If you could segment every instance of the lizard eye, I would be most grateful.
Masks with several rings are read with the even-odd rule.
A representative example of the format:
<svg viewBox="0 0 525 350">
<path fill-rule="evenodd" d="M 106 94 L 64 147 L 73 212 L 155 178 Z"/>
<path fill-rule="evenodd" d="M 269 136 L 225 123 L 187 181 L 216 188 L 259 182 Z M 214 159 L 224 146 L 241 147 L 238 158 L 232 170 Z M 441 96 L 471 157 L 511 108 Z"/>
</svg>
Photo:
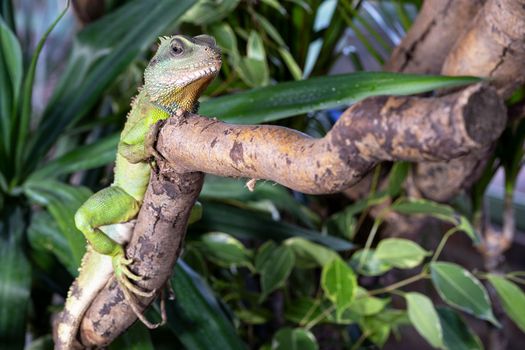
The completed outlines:
<svg viewBox="0 0 525 350">
<path fill-rule="evenodd" d="M 183 53 L 183 48 L 181 44 L 177 42 L 174 42 L 172 46 L 172 51 L 175 55 L 179 55 Z"/>
</svg>

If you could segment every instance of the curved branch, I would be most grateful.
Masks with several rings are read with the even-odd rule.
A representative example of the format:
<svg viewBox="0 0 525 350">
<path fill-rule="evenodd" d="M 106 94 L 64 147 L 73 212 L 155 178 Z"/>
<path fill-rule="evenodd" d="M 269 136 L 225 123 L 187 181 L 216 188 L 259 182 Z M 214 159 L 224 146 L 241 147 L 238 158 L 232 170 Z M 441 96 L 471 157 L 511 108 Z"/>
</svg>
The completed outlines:
<svg viewBox="0 0 525 350">
<path fill-rule="evenodd" d="M 296 131 L 276 126 L 255 126 L 233 125 L 195 115 L 182 119 L 170 119 L 159 133 L 157 150 L 177 171 L 184 172 L 200 171 L 222 176 L 255 178 L 272 180 L 295 190 L 312 194 L 321 194 L 338 192 L 356 183 L 378 162 L 385 160 L 436 161 L 453 159 L 480 148 L 489 143 L 501 132 L 505 124 L 505 107 L 492 88 L 477 84 L 453 94 L 435 98 L 405 97 L 380 97 L 367 99 L 349 108 L 324 138 L 314 139 Z"/>
<path fill-rule="evenodd" d="M 133 272 L 148 277 L 136 283 L 142 288 L 149 290 L 161 290 L 171 274 L 174 265 L 181 252 L 182 245 L 185 235 L 189 215 L 202 187 L 204 174 L 200 173 L 192 173 L 180 174 L 165 172 L 161 174 L 152 174 L 148 188 L 134 231 L 132 238 L 126 249 L 126 255 L 134 260 L 132 267 Z M 136 321 L 136 315 L 125 301 L 124 296 L 115 279 L 111 278 L 104 289 L 100 292 L 86 313 L 80 328 L 80 337 L 83 345 L 87 347 L 98 346 L 104 346 L 110 343 Z M 152 302 L 154 298 L 140 298 L 142 311 Z"/>
</svg>

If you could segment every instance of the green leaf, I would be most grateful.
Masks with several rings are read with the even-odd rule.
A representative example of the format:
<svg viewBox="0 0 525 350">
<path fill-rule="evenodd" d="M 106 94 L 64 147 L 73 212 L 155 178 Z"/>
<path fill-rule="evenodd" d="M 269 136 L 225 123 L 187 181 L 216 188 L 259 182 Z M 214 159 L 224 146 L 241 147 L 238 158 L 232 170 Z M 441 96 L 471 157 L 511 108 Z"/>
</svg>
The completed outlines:
<svg viewBox="0 0 525 350">
<path fill-rule="evenodd" d="M 275 42 L 277 44 L 281 47 L 286 47 L 286 44 L 282 37 L 278 31 L 273 25 L 270 21 L 263 16 L 255 12 L 253 12 L 254 17 L 256 18 L 258 23 L 260 24 L 262 28 Z"/>
<path fill-rule="evenodd" d="M 31 174 L 27 181 L 36 181 L 74 172 L 96 168 L 110 163 L 115 160 L 116 150 L 120 135 L 116 134 L 91 144 L 78 147 L 71 151 L 57 158 L 50 161 L 45 165 Z"/>
<path fill-rule="evenodd" d="M 213 0 L 200 0 L 187 11 L 181 19 L 182 22 L 188 22 L 199 26 L 217 22 L 229 15 L 237 6 L 240 0 L 223 0 L 219 1 Z"/>
<path fill-rule="evenodd" d="M 331 108 L 355 102 L 366 97 L 382 95 L 404 95 L 424 92 L 440 88 L 464 85 L 477 82 L 479 78 L 461 77 L 424 76 L 380 72 L 363 72 L 357 73 L 327 76 L 277 84 L 227 96 L 212 99 L 202 102 L 200 110 L 201 114 L 219 118 L 231 122 L 247 124 L 273 121 L 300 114 L 318 110 Z"/>
<path fill-rule="evenodd" d="M 447 205 L 434 202 L 429 200 L 421 199 L 411 199 L 398 202 L 392 205 L 391 209 L 399 213 L 410 215 L 419 214 L 429 215 L 451 223 L 457 226 L 457 228 L 465 232 L 472 240 L 476 244 L 480 242 L 479 236 L 466 218 L 456 213 L 453 208 Z"/>
<path fill-rule="evenodd" d="M 38 59 L 45 43 L 48 37 L 51 32 L 66 13 L 70 5 L 70 0 L 68 0 L 64 9 L 48 28 L 38 43 L 25 76 L 22 89 L 21 100 L 21 110 L 18 125 L 18 133 L 16 141 L 16 163 L 15 167 L 17 176 L 20 173 L 25 154 L 28 147 L 28 138 L 32 108 L 32 98 L 33 84 L 35 76 Z"/>
<path fill-rule="evenodd" d="M 248 38 L 247 47 L 247 57 L 260 61 L 266 61 L 266 54 L 263 43 L 262 39 L 256 31 L 252 30 Z"/>
<path fill-rule="evenodd" d="M 472 314 L 481 319 L 487 320 L 497 326 L 499 325 L 492 312 L 490 300 L 486 291 L 481 282 L 477 279 L 468 271 L 462 267 L 456 264 L 445 262 L 435 262 L 430 264 L 431 275 L 434 286 L 445 302 L 452 306 L 464 311 Z"/>
<path fill-rule="evenodd" d="M 339 318 L 346 309 L 350 306 L 354 299 L 357 287 L 357 280 L 354 272 L 342 259 L 338 258 L 331 261 L 323 267 L 321 278 L 321 286 L 327 298 L 335 305 L 337 313 L 337 318 Z"/>
<path fill-rule="evenodd" d="M 392 266 L 403 269 L 413 268 L 421 264 L 424 258 L 430 254 L 416 243 L 408 239 L 396 238 L 388 238 L 380 241 L 375 251 L 375 258 L 380 260 Z"/>
<path fill-rule="evenodd" d="M 282 47 L 278 49 L 278 50 L 284 62 L 295 80 L 301 80 L 303 75 L 303 73 L 300 67 L 297 62 L 288 50 L 288 49 Z"/>
<path fill-rule="evenodd" d="M 76 276 L 78 266 L 80 266 L 81 259 L 85 252 L 86 241 L 82 233 L 76 227 L 74 220 L 74 215 L 76 211 L 85 201 L 92 194 L 90 190 L 84 187 L 75 187 L 53 180 L 48 180 L 36 183 L 28 184 L 24 189 L 26 195 L 34 202 L 41 205 L 45 205 L 56 222 L 62 235 L 67 239 L 69 249 L 72 255 L 73 259 L 67 266 L 69 271 L 74 271 Z"/>
<path fill-rule="evenodd" d="M 222 50 L 231 54 L 237 53 L 238 55 L 237 39 L 233 30 L 229 24 L 225 23 L 221 23 L 211 27 L 211 32 L 216 40 L 218 45 L 220 46 Z"/>
<path fill-rule="evenodd" d="M 267 241 L 259 247 L 255 258 L 255 268 L 258 273 L 261 273 L 264 267 L 264 266 L 270 258 L 271 255 L 274 250 L 278 248 L 276 243 L 272 241 Z"/>
<path fill-rule="evenodd" d="M 7 155 L 10 151 L 12 123 L 16 121 L 13 119 L 17 116 L 15 112 L 18 102 L 23 72 L 22 51 L 16 35 L 12 32 L 7 24 L 1 16 L 0 19 L 0 117 L 0 134 L 1 138 L 0 151 L 0 162 L 4 151 Z"/>
<path fill-rule="evenodd" d="M 167 303 L 168 320 L 167 325 L 173 333 L 187 349 L 247 349 L 237 334 L 235 329 L 205 281 L 185 264 L 179 260 L 174 271 L 171 281 L 176 297 L 175 301 Z"/>
<path fill-rule="evenodd" d="M 4 348 L 23 348 L 27 324 L 26 320 L 30 301 L 30 294 L 32 274 L 29 262 L 23 251 L 23 236 L 25 227 L 23 213 L 18 209 L 5 211 L 2 216 L 3 221 L 0 221 L 0 231 L 2 234 L 0 237 L 0 306 L 0 339 Z"/>
<path fill-rule="evenodd" d="M 525 293 L 514 283 L 501 276 L 491 274 L 488 275 L 488 279 L 494 288 L 495 288 L 504 310 L 507 314 L 524 333 L 525 331 L 525 316 L 524 312 L 525 308 Z"/>
<path fill-rule="evenodd" d="M 353 312 L 359 315 L 364 316 L 370 316 L 378 313 L 382 311 L 390 302 L 390 298 L 385 298 L 383 299 L 367 295 L 367 290 L 358 286 L 355 298 L 349 309 Z"/>
<path fill-rule="evenodd" d="M 61 232 L 56 222 L 49 213 L 42 211 L 33 215 L 30 226 L 28 229 L 28 238 L 32 248 L 37 251 L 47 251 L 52 253 L 68 270 L 73 277 L 78 273 L 78 266 L 65 236 Z"/>
<path fill-rule="evenodd" d="M 286 302 L 284 315 L 286 319 L 292 322 L 296 323 L 300 325 L 305 325 L 313 321 L 318 319 L 323 320 L 322 314 L 326 311 L 325 305 L 318 299 L 314 299 L 306 297 L 299 297 L 301 298 L 294 299 L 293 302 L 287 303 Z M 330 315 L 326 315 L 327 318 Z"/>
<path fill-rule="evenodd" d="M 318 244 L 309 241 L 303 238 L 297 237 L 286 239 L 283 244 L 291 248 L 296 258 L 296 263 L 299 267 L 308 268 L 318 266 L 324 266 L 333 260 L 339 258 L 339 255 L 335 252 Z"/>
<path fill-rule="evenodd" d="M 315 338 L 313 334 L 309 331 L 305 329 L 298 328 L 294 329 L 290 328 L 283 328 L 278 331 L 273 337 L 271 349 L 274 350 L 317 350 L 319 347 Z"/>
<path fill-rule="evenodd" d="M 364 249 L 362 249 L 355 252 L 352 256 L 350 262 L 353 268 L 360 274 L 367 276 L 378 276 L 383 274 L 387 272 L 393 268 L 392 266 L 383 261 L 378 259 L 375 254 L 375 249 L 369 249 L 366 253 Z M 363 254 L 367 254 L 366 255 L 363 262 L 361 262 L 362 256 Z"/>
<path fill-rule="evenodd" d="M 208 259 L 219 265 L 228 267 L 232 265 L 251 266 L 250 258 L 251 252 L 245 248 L 240 241 L 227 234 L 218 232 L 214 232 L 203 235 L 198 246 L 204 250 L 205 256 Z"/>
<path fill-rule="evenodd" d="M 266 182 L 261 182 L 256 185 L 254 191 L 248 191 L 246 187 L 246 180 L 226 178 L 209 175 L 206 176 L 204 185 L 200 195 L 201 198 L 212 199 L 218 199 L 230 202 L 234 199 L 244 203 L 252 201 L 270 200 L 278 209 L 289 213 L 304 224 L 311 228 L 315 226 L 312 221 L 312 217 L 315 215 L 293 198 L 289 190 L 280 185 Z"/>
<path fill-rule="evenodd" d="M 395 196 L 399 195 L 402 189 L 402 186 L 410 170 L 410 166 L 411 166 L 409 162 L 396 162 L 393 166 L 390 172 L 388 180 L 388 192 L 391 197 L 395 197 Z"/>
<path fill-rule="evenodd" d="M 449 308 L 443 307 L 438 307 L 437 310 L 443 331 L 443 339 L 446 350 L 470 350 L 477 349 L 482 350 L 483 348 L 481 341 L 457 313 Z"/>
<path fill-rule="evenodd" d="M 457 224 L 457 221 L 455 217 L 455 213 L 454 209 L 450 206 L 423 199 L 411 199 L 395 203 L 390 208 L 398 213 L 412 215 L 417 214 L 421 214 L 430 215 L 438 218 L 452 223 Z"/>
<path fill-rule="evenodd" d="M 203 202 L 204 208 L 202 219 L 189 228 L 191 232 L 197 232 L 206 233 L 212 231 L 224 232 L 239 237 L 244 238 L 248 237 L 269 240 L 281 241 L 291 237 L 301 237 L 324 245 L 336 251 L 350 249 L 354 246 L 349 242 L 335 237 L 324 235 L 316 231 L 304 228 L 284 222 L 275 221 L 267 216 L 260 213 L 239 209 L 235 207 L 217 203 L 207 202 Z"/>
<path fill-rule="evenodd" d="M 406 293 L 405 296 L 407 303 L 407 310 L 409 318 L 412 324 L 421 336 L 425 338 L 434 348 L 444 348 L 443 339 L 443 332 L 438 315 L 431 300 L 424 295 L 416 292 Z"/>
<path fill-rule="evenodd" d="M 290 274 L 293 268 L 295 260 L 292 250 L 286 246 L 282 245 L 264 255 L 267 258 L 260 262 L 259 272 L 261 276 L 261 290 L 262 288 L 261 300 L 265 299 L 271 292 L 283 286 L 286 280 Z"/>
<path fill-rule="evenodd" d="M 70 58 L 51 100 L 43 116 L 41 125 L 37 129 L 37 134 L 32 145 L 32 151 L 29 159 L 34 162 L 47 152 L 65 128 L 70 126 L 86 115 L 99 100 L 103 93 L 139 54 L 151 46 L 152 42 L 177 20 L 194 2 L 190 0 L 168 0 L 157 2 L 152 2 L 148 0 L 133 0 L 120 7 L 116 10 L 87 26 L 76 36 Z"/>
</svg>

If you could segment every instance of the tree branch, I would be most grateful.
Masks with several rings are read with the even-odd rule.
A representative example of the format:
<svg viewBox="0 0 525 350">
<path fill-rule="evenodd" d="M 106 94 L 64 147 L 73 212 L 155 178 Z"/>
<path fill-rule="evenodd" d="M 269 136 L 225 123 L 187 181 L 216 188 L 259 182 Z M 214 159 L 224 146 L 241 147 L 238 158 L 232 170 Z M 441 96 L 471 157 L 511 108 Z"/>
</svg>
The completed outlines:
<svg viewBox="0 0 525 350">
<path fill-rule="evenodd" d="M 280 127 L 263 125 L 257 126 L 233 125 L 193 114 L 183 120 L 170 119 L 160 132 L 157 147 L 158 151 L 178 172 L 197 171 L 223 176 L 273 180 L 295 190 L 312 194 L 321 194 L 338 192 L 356 183 L 378 162 L 386 160 L 432 161 L 447 160 L 458 157 L 491 143 L 502 130 L 505 124 L 505 107 L 492 89 L 482 85 L 474 85 L 456 93 L 434 98 L 408 97 L 385 97 L 369 98 L 349 108 L 324 138 L 314 139 L 296 131 Z"/>
</svg>

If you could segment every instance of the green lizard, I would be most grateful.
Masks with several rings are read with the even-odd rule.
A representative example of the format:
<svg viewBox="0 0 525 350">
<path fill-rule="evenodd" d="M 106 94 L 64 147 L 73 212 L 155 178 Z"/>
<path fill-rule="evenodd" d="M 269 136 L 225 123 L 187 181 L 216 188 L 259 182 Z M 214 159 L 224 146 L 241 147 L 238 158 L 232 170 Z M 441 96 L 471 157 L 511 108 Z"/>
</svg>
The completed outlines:
<svg viewBox="0 0 525 350">
<path fill-rule="evenodd" d="M 217 74 L 221 65 L 221 55 L 213 37 L 202 35 L 191 38 L 186 36 L 178 35 L 171 37 L 162 37 L 157 51 L 144 72 L 144 86 L 132 102 L 132 107 L 121 135 L 117 153 L 113 184 L 91 196 L 78 210 L 75 215 L 75 224 L 88 240 L 88 249 L 82 260 L 79 275 L 70 288 L 64 309 L 58 317 L 55 332 L 55 349 L 70 349 L 75 346 L 79 325 L 85 312 L 98 292 L 103 288 L 110 277 L 114 274 L 125 296 L 127 301 L 143 322 L 148 323 L 136 309 L 133 295 L 150 296 L 155 294 L 156 290 L 146 291 L 132 283 L 141 280 L 142 276 L 135 275 L 128 267 L 133 261 L 126 258 L 123 244 L 129 242 L 135 219 L 141 207 L 150 176 L 151 166 L 147 136 L 151 126 L 157 122 L 174 115 L 181 117 L 188 112 L 196 112 L 200 95 Z"/>
</svg>

